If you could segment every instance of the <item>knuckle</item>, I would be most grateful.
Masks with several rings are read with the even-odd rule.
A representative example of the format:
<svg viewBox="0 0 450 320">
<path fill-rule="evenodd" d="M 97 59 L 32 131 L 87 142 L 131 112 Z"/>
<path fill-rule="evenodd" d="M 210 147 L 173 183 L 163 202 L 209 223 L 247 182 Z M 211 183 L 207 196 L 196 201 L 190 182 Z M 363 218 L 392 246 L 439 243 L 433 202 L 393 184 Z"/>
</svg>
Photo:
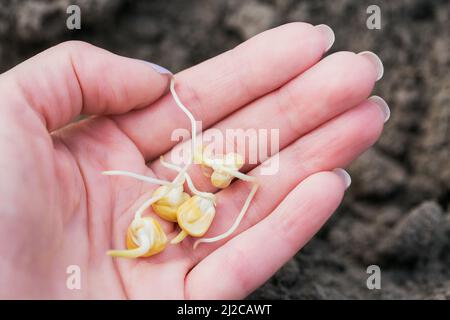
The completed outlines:
<svg viewBox="0 0 450 320">
<path fill-rule="evenodd" d="M 67 53 L 72 54 L 76 53 L 83 52 L 86 50 L 93 50 L 91 49 L 95 47 L 94 46 L 86 42 L 77 40 L 70 40 L 61 43 L 55 46 L 55 50 L 60 50 Z"/>
</svg>

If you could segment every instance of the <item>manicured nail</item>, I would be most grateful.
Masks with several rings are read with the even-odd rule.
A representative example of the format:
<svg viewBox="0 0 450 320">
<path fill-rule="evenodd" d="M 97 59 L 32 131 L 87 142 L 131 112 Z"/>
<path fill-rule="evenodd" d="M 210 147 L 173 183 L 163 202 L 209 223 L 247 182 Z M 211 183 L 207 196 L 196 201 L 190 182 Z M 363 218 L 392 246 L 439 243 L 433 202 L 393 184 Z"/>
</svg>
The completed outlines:
<svg viewBox="0 0 450 320">
<path fill-rule="evenodd" d="M 322 34 L 326 40 L 326 45 L 325 52 L 329 50 L 331 48 L 335 41 L 335 35 L 333 31 L 330 26 L 323 24 L 321 24 L 314 27 L 319 30 Z"/>
<path fill-rule="evenodd" d="M 148 62 L 153 68 L 155 71 L 161 74 L 166 75 L 173 75 L 173 73 L 167 69 L 159 65 L 149 62 Z"/>
<path fill-rule="evenodd" d="M 378 96 L 371 96 L 368 100 L 378 105 L 384 115 L 384 121 L 385 123 L 389 120 L 390 116 L 390 109 L 388 105 L 385 100 Z"/>
<path fill-rule="evenodd" d="M 351 178 L 347 171 L 341 168 L 337 168 L 332 171 L 337 174 L 342 180 L 343 181 L 346 188 L 347 189 L 351 184 Z"/>
<path fill-rule="evenodd" d="M 383 76 L 384 72 L 384 69 L 383 64 L 381 60 L 375 53 L 369 51 L 365 51 L 363 52 L 359 52 L 361 53 L 357 54 L 365 57 L 370 61 L 371 61 L 374 66 L 375 66 L 377 73 L 377 77 L 376 81 L 380 80 Z"/>
<path fill-rule="evenodd" d="M 135 59 L 137 60 L 146 64 L 146 65 L 150 65 L 154 70 L 160 74 L 164 75 L 168 75 L 173 76 L 173 73 L 169 70 L 161 66 L 154 63 L 149 62 L 144 60 L 139 59 Z"/>
</svg>

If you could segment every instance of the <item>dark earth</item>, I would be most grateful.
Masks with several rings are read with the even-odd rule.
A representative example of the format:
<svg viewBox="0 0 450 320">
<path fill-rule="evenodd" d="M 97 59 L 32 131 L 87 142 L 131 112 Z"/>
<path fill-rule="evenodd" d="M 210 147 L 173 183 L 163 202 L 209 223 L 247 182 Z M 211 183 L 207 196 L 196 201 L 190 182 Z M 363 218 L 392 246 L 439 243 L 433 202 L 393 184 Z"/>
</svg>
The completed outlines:
<svg viewBox="0 0 450 320">
<path fill-rule="evenodd" d="M 305 21 L 314 24 L 326 23 L 334 29 L 337 39 L 332 50 L 374 51 L 381 57 L 385 67 L 385 76 L 377 85 L 375 93 L 385 98 L 391 107 L 392 115 L 379 142 L 349 168 L 353 183 L 338 211 L 313 240 L 270 280 L 249 297 L 255 299 L 450 299 L 450 123 L 449 22 L 450 4 L 449 0 L 351 1 L 237 0 L 217 1 L 211 0 L 177 1 L 155 0 L 151 1 L 113 0 L 0 0 L 0 71 L 4 71 L 45 48 L 68 39 L 81 39 L 123 55 L 148 60 L 178 71 L 233 47 L 253 35 L 273 26 L 293 21 Z M 69 4 L 79 4 L 82 14 L 82 30 L 70 32 L 66 27 L 66 9 Z M 382 30 L 368 30 L 366 26 L 366 7 L 375 3 L 382 9 Z M 373 264 L 381 267 L 381 290 L 369 290 L 366 285 L 368 266 Z"/>
</svg>

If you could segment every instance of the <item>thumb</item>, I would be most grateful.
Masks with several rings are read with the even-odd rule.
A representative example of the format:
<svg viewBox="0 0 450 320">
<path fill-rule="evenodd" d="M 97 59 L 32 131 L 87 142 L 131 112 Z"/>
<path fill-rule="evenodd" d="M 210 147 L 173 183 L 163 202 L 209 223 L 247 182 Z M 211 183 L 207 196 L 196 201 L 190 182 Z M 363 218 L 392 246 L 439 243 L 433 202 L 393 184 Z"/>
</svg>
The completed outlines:
<svg viewBox="0 0 450 320">
<path fill-rule="evenodd" d="M 119 56 L 84 42 L 74 41 L 69 41 L 51 48 L 37 55 L 22 63 L 0 76 L 0 91 L 23 99 L 21 107 L 32 108 L 43 122 L 49 132 L 66 125 L 79 114 L 120 114 L 149 105 L 163 95 L 168 85 L 167 71 L 157 66 L 137 60 Z"/>
</svg>

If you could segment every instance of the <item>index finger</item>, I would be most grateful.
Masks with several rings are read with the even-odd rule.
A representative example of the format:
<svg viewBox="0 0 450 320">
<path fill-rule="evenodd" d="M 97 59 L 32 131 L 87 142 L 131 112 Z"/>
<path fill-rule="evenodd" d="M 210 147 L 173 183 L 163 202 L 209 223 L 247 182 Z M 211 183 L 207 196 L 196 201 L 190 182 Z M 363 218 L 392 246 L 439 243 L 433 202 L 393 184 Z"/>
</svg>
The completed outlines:
<svg viewBox="0 0 450 320">
<path fill-rule="evenodd" d="M 247 41 L 235 48 L 176 75 L 177 83 L 176 89 L 181 99 L 193 114 L 197 120 L 202 122 L 202 130 L 206 129 L 223 118 L 252 101 L 280 87 L 319 61 L 325 51 L 330 47 L 334 40 L 334 35 L 331 29 L 324 25 L 314 26 L 304 23 L 291 23 L 264 32 Z M 146 160 L 152 160 L 170 149 L 178 142 L 170 140 L 173 130 L 179 128 L 189 128 L 189 122 L 183 113 L 178 111 L 174 101 L 170 96 L 166 96 L 150 107 L 114 118 L 119 127 L 131 138 L 143 154 Z M 151 143 L 152 140 L 159 143 Z"/>
</svg>

